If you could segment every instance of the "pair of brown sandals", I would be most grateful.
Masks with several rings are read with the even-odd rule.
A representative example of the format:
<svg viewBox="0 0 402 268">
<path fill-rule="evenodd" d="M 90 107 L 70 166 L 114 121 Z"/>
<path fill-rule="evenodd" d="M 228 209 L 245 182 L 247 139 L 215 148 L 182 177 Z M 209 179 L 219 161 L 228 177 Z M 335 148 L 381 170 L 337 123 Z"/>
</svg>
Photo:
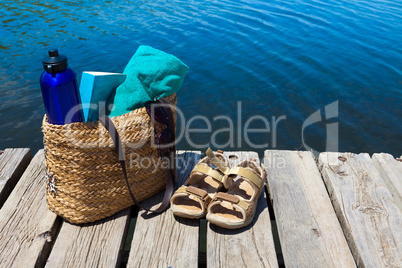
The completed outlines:
<svg viewBox="0 0 402 268">
<path fill-rule="evenodd" d="M 206 156 L 197 163 L 186 181 L 173 195 L 170 200 L 172 212 L 176 215 L 182 217 L 196 219 L 205 217 L 209 222 L 224 228 L 235 229 L 249 225 L 252 221 L 255 213 L 259 197 L 263 189 L 266 178 L 266 171 L 254 160 L 245 160 L 235 167 L 229 169 L 229 161 L 221 150 L 214 153 L 209 147 Z"/>
</svg>

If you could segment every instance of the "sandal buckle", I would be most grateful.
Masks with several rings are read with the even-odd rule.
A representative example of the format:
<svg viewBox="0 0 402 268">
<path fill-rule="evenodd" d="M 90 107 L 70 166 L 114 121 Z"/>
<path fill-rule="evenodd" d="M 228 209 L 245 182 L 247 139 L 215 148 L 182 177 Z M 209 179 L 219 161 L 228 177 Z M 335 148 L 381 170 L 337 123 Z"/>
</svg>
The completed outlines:
<svg viewBox="0 0 402 268">
<path fill-rule="evenodd" d="M 206 191 L 195 187 L 193 186 L 188 186 L 187 188 L 186 186 L 186 191 L 199 197 L 202 201 L 207 202 L 211 199 Z"/>
<path fill-rule="evenodd" d="M 240 202 L 240 198 L 234 195 L 229 194 L 221 192 L 220 192 L 215 195 L 214 200 L 220 200 L 227 201 L 234 204 L 238 204 Z"/>
</svg>

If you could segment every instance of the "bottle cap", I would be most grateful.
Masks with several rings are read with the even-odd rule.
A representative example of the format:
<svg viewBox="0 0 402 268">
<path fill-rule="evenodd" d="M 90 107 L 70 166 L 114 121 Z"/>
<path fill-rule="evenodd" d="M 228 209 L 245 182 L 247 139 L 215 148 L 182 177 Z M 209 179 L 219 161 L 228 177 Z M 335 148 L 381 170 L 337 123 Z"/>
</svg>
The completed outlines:
<svg viewBox="0 0 402 268">
<path fill-rule="evenodd" d="M 42 63 L 45 71 L 49 73 L 55 73 L 60 72 L 66 69 L 68 65 L 67 62 L 67 57 L 63 55 L 59 55 L 58 50 L 56 49 L 51 49 L 48 51 L 49 57 L 47 57 L 43 58 Z"/>
</svg>

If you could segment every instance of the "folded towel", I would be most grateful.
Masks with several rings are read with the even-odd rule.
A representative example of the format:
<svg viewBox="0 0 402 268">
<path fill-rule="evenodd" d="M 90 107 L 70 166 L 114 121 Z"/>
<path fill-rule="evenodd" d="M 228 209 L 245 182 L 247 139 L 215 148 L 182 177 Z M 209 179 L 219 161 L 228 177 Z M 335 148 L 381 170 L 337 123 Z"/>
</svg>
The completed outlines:
<svg viewBox="0 0 402 268">
<path fill-rule="evenodd" d="M 188 66 L 174 56 L 148 46 L 141 45 L 137 50 L 129 62 L 123 73 L 127 75 L 126 79 L 109 98 L 107 107 L 110 107 L 110 104 L 114 104 L 114 108 L 110 112 L 109 117 L 115 117 L 127 113 L 138 108 L 142 107 L 144 102 L 152 100 L 159 97 L 166 97 L 178 91 L 188 70 Z"/>
</svg>

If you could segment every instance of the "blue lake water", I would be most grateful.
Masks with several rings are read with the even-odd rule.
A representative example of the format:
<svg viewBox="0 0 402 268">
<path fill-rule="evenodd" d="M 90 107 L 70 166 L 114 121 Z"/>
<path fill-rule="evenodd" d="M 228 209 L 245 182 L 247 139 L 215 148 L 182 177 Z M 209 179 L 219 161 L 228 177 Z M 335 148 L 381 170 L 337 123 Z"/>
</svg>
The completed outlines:
<svg viewBox="0 0 402 268">
<path fill-rule="evenodd" d="M 402 155 L 402 2 L 373 0 L 279 1 L 180 1 L 17 1 L 2 0 L 0 4 L 0 149 L 12 147 L 30 147 L 35 151 L 43 147 L 41 126 L 44 110 L 38 80 L 42 71 L 41 60 L 47 54 L 47 50 L 54 47 L 69 57 L 69 65 L 79 76 L 84 71 L 121 72 L 139 45 L 146 44 L 175 55 L 191 68 L 178 95 L 179 107 L 185 116 L 184 121 L 178 125 L 178 133 L 185 133 L 178 146 L 182 149 L 205 148 L 212 141 L 224 150 L 257 150 L 262 157 L 263 147 L 280 149 L 311 148 L 319 152 L 327 149 L 327 132 L 331 142 L 337 143 L 339 151 L 362 152 L 387 152 L 397 156 Z M 322 120 L 307 126 L 306 119 L 319 109 Z M 245 135 L 245 126 L 262 131 Z M 205 129 L 204 133 L 195 133 L 188 129 Z M 211 121 L 209 131 L 205 118 Z"/>
</svg>

